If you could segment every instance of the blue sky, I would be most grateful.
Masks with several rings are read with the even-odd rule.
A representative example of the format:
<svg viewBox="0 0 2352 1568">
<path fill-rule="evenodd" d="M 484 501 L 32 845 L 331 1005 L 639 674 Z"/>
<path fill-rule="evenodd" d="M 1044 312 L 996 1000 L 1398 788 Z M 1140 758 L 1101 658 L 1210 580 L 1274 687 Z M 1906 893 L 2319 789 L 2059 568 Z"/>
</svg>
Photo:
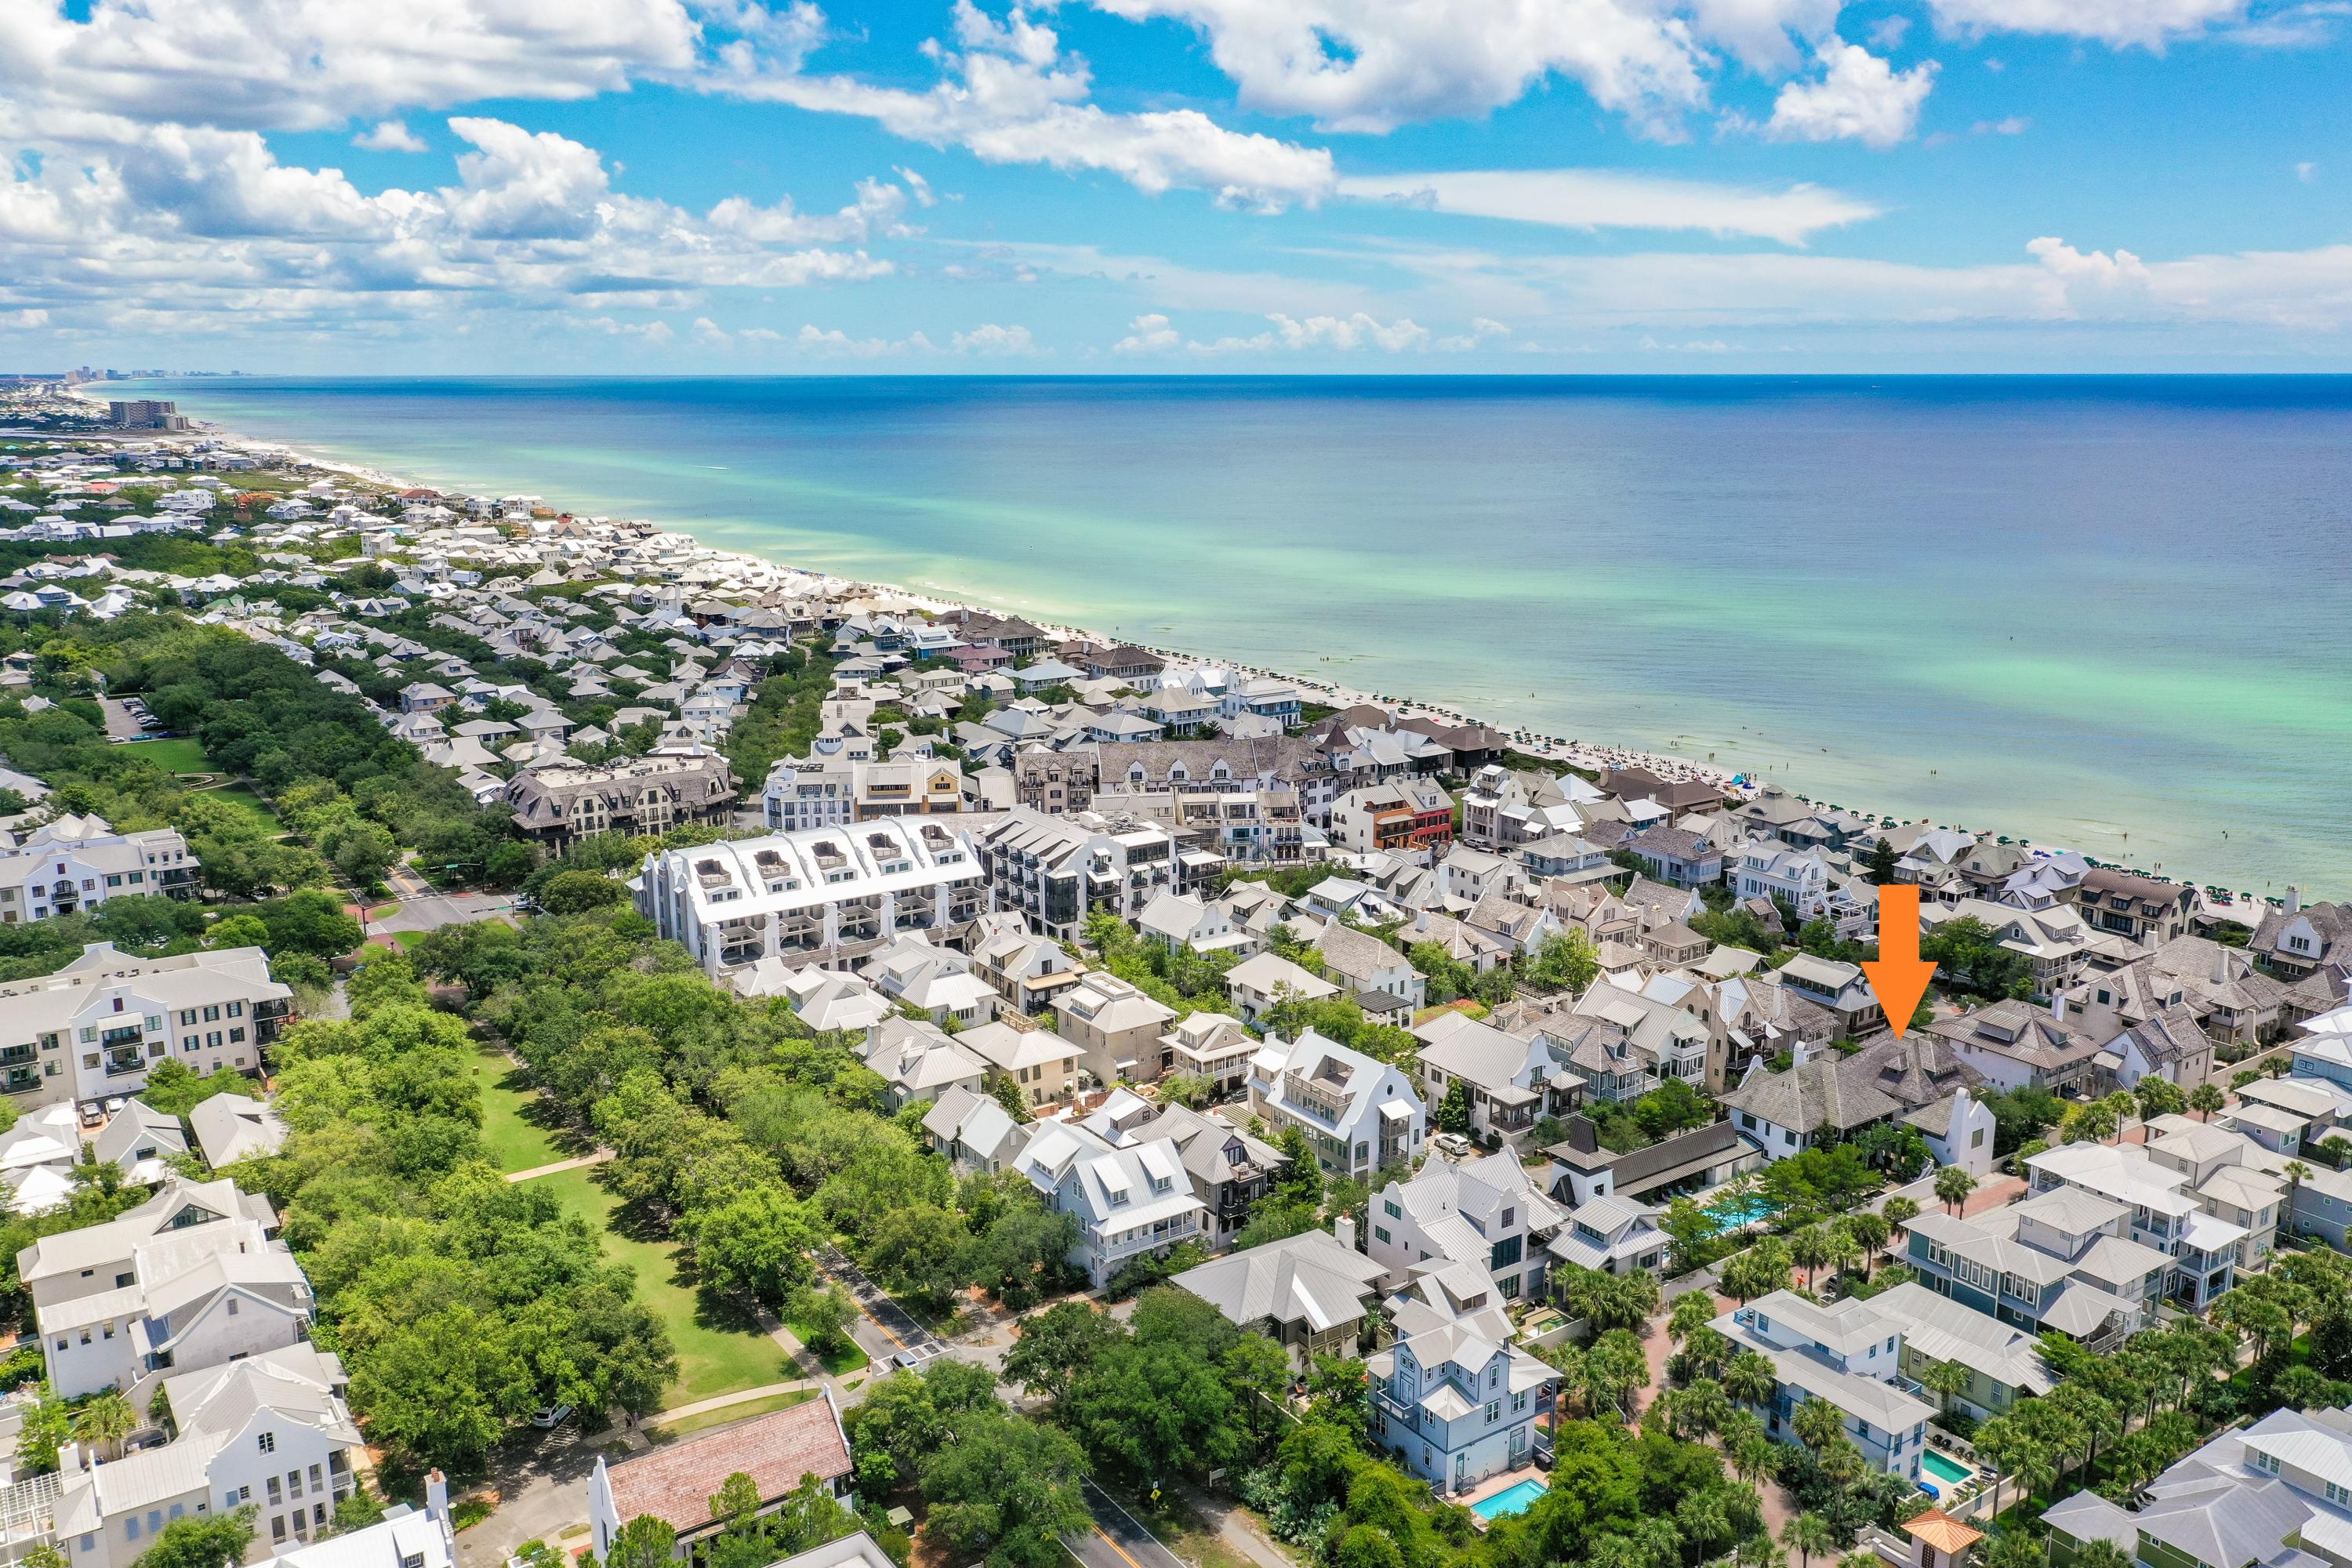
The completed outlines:
<svg viewBox="0 0 2352 1568">
<path fill-rule="evenodd" d="M 0 370 L 94 363 L 301 372 L 906 372 L 2352 370 L 2348 0 L 1079 0 L 1021 9 L 979 0 L 818 6 L 772 0 L 26 0 L 0 13 Z"/>
</svg>

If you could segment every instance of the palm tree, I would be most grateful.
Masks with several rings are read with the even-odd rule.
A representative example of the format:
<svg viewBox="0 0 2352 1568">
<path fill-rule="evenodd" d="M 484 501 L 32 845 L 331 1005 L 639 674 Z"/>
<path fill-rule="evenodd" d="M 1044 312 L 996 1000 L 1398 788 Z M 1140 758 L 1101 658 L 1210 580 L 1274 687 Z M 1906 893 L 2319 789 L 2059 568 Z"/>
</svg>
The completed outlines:
<svg viewBox="0 0 2352 1568">
<path fill-rule="evenodd" d="M 1937 1361 L 1928 1367 L 1919 1380 L 1923 1387 L 1939 1396 L 1941 1412 L 1949 1415 L 1952 1399 L 1968 1392 L 1972 1376 L 1969 1369 L 1953 1361 Z"/>
<path fill-rule="evenodd" d="M 2287 1162 L 2283 1170 L 2289 1185 L 2287 1210 L 2292 1210 L 2300 1184 L 2313 1173 L 2310 1167 L 2299 1160 Z"/>
<path fill-rule="evenodd" d="M 1887 1215 L 1864 1211 L 1846 1216 L 1842 1223 L 1845 1231 L 1864 1254 L 1865 1276 L 1874 1268 L 1877 1256 L 1886 1245 L 1892 1235 L 1893 1226 Z"/>
<path fill-rule="evenodd" d="M 1979 1426 L 1972 1440 L 1978 1454 L 1991 1467 L 1993 1480 L 1990 1515 L 1997 1518 L 2000 1512 L 2000 1492 L 2008 1476 L 2015 1472 L 2028 1442 L 2011 1417 L 2000 1416 L 1988 1420 Z"/>
<path fill-rule="evenodd" d="M 138 1414 L 126 1397 L 116 1390 L 110 1389 L 92 1396 L 73 1417 L 72 1431 L 76 1440 L 112 1450 L 142 1425 Z"/>
<path fill-rule="evenodd" d="M 2119 1143 L 2128 1120 L 2137 1109 L 2137 1100 L 2129 1090 L 2118 1089 L 2105 1097 L 2101 1103 L 2114 1116 L 2116 1123 L 2115 1140 Z"/>
<path fill-rule="evenodd" d="M 1844 1413 L 1824 1399 L 1810 1397 L 1798 1406 L 1791 1418 L 1792 1428 L 1802 1443 L 1818 1452 L 1844 1433 Z"/>
<path fill-rule="evenodd" d="M 1818 1268 L 1831 1258 L 1832 1247 L 1829 1232 L 1819 1224 L 1798 1229 L 1789 1239 L 1789 1251 L 1793 1261 L 1806 1270 L 1806 1289 L 1811 1290 L 1816 1283 Z"/>
<path fill-rule="evenodd" d="M 2120 1547 L 2108 1540 L 2094 1538 L 2078 1546 L 2073 1553 L 2071 1568 L 2132 1568 L 2132 1558 Z"/>
<path fill-rule="evenodd" d="M 1681 1411 L 1695 1431 L 1701 1434 L 1720 1429 L 1734 1408 L 1721 1384 L 1710 1378 L 1701 1378 L 1683 1392 Z"/>
<path fill-rule="evenodd" d="M 2187 1106 L 2187 1098 L 2177 1085 L 2158 1077 L 2150 1076 L 2142 1078 L 2132 1091 L 2143 1121 L 2151 1121 L 2158 1115 L 2179 1114 Z"/>
<path fill-rule="evenodd" d="M 1819 1456 L 1820 1469 L 1822 1475 L 1832 1486 L 1842 1489 L 1852 1486 L 1860 1479 L 1867 1467 L 1862 1452 L 1853 1441 L 1841 1435 L 1824 1447 Z"/>
<path fill-rule="evenodd" d="M 1717 1302 L 1711 1291 L 1694 1289 L 1679 1294 L 1673 1301 L 1667 1329 L 1670 1339 L 1680 1344 L 1694 1330 L 1711 1324 L 1717 1315 Z"/>
<path fill-rule="evenodd" d="M 2011 1529 L 1998 1531 L 1985 1546 L 1982 1558 L 1984 1568 L 2044 1568 L 2048 1549 L 2023 1530 Z"/>
<path fill-rule="evenodd" d="M 1861 1242 L 1849 1231 L 1842 1227 L 1832 1232 L 1830 1263 L 1835 1279 L 1855 1271 L 1864 1259 L 1865 1250 Z"/>
<path fill-rule="evenodd" d="M 1958 1166 L 1947 1166 L 1938 1171 L 1933 1182 L 1933 1190 L 1938 1200 L 1948 1204 L 1956 1216 L 1960 1213 L 1960 1206 L 1976 1186 L 1976 1178 Z"/>
<path fill-rule="evenodd" d="M 1730 1457 L 1735 1472 L 1744 1480 L 1752 1482 L 1775 1469 L 1779 1444 L 1759 1430 L 1744 1436 L 1732 1447 Z"/>
<path fill-rule="evenodd" d="M 2219 1086 L 2209 1081 L 2199 1085 L 2188 1093 L 2187 1101 L 2189 1108 L 2198 1113 L 2200 1121 L 2209 1120 L 2211 1113 L 2224 1109 L 2227 1096 Z"/>
<path fill-rule="evenodd" d="M 1727 1365 L 1721 1382 L 1727 1395 L 1739 1405 L 1760 1407 L 1769 1404 L 1780 1387 L 1777 1370 L 1769 1359 L 1752 1350 L 1739 1352 Z"/>
<path fill-rule="evenodd" d="M 1709 1323 L 1693 1331 L 1685 1341 L 1681 1353 L 1687 1364 L 1698 1376 L 1705 1377 L 1718 1373 L 1732 1353 L 1732 1342 Z"/>
<path fill-rule="evenodd" d="M 1902 1195 L 1889 1198 L 1880 1211 L 1890 1227 L 1890 1236 L 1894 1229 L 1899 1228 L 1920 1213 L 1920 1205 L 1913 1199 Z"/>
<path fill-rule="evenodd" d="M 1835 1543 L 1829 1524 L 1820 1514 L 1808 1511 L 1796 1515 L 1788 1521 L 1781 1534 L 1782 1544 L 1799 1554 L 1801 1568 L 1810 1568 L 1810 1557 L 1815 1552 L 1829 1552 Z"/>
</svg>

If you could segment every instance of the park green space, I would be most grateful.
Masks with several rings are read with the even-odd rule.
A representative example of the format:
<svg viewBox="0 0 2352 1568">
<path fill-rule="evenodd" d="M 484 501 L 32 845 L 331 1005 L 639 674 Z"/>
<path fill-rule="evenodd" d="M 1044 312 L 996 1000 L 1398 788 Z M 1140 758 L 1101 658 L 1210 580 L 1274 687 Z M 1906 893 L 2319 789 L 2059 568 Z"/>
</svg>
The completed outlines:
<svg viewBox="0 0 2352 1568">
<path fill-rule="evenodd" d="M 749 1314 L 731 1303 L 710 1301 L 698 1291 L 686 1265 L 687 1248 L 655 1232 L 649 1222 L 602 1185 L 600 1168 L 589 1165 L 535 1177 L 531 1184 L 555 1192 L 566 1209 L 582 1216 L 599 1237 L 604 1256 L 635 1271 L 637 1299 L 667 1324 L 681 1369 L 665 1398 L 671 1407 L 799 1376 L 782 1346 L 761 1331 Z"/>
<path fill-rule="evenodd" d="M 558 1130 L 541 1096 L 527 1083 L 527 1071 L 506 1055 L 486 1048 L 478 1054 L 474 1071 L 480 1092 L 484 1118 L 482 1135 L 500 1170 L 510 1173 L 557 1163 L 581 1152 L 576 1139 Z"/>
<path fill-rule="evenodd" d="M 140 756 L 159 767 L 174 773 L 205 773 L 217 771 L 195 739 L 184 737 L 128 742 L 121 749 Z"/>
</svg>

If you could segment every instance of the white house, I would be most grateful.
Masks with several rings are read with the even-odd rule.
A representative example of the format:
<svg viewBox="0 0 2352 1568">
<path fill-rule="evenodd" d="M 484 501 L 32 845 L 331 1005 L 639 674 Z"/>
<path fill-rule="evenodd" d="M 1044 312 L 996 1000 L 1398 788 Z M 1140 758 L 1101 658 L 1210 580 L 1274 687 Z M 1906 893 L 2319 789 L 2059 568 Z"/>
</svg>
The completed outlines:
<svg viewBox="0 0 2352 1568">
<path fill-rule="evenodd" d="M 1099 1289 L 1134 1259 L 1205 1237 L 1208 1208 L 1195 1194 L 1173 1144 L 1160 1140 L 1118 1148 L 1090 1129 L 1067 1122 L 1037 1123 L 1014 1163 L 1056 1212 L 1076 1216 L 1080 1230 L 1068 1259 Z"/>
<path fill-rule="evenodd" d="M 1266 951 L 1243 962 L 1225 973 L 1224 985 L 1234 1010 L 1244 1023 L 1255 1025 L 1270 1008 L 1282 1000 L 1318 1001 L 1339 995 L 1339 987 L 1276 953 Z"/>
<path fill-rule="evenodd" d="M 1549 1111 L 1553 1082 L 1566 1077 L 1565 1067 L 1549 1037 L 1539 1032 L 1528 1038 L 1518 1037 L 1457 1012 L 1445 1012 L 1413 1028 L 1412 1033 L 1423 1042 L 1417 1057 L 1427 1104 L 1442 1106 L 1456 1081 L 1463 1085 L 1468 1100 L 1472 1130 L 1482 1136 L 1508 1140 L 1522 1137 Z"/>
<path fill-rule="evenodd" d="M 351 1457 L 363 1443 L 341 1395 L 346 1378 L 339 1359 L 298 1343 L 226 1365 L 173 1375 L 163 1384 L 179 1435 L 176 1440 L 103 1463 L 80 1444 L 62 1448 L 52 1523 L 58 1544 L 76 1568 L 121 1568 L 137 1560 L 173 1521 L 251 1506 L 256 1510 L 257 1547 L 289 1547 L 310 1542 L 329 1526 L 336 1505 L 358 1485 Z"/>
<path fill-rule="evenodd" d="M 1370 1201 L 1366 1253 L 1384 1268 L 1389 1289 L 1402 1289 L 1416 1268 L 1435 1259 L 1474 1266 L 1492 1280 L 1501 1300 L 1539 1299 L 1545 1293 L 1551 1256 L 1544 1243 L 1567 1215 L 1507 1147 L 1497 1154 L 1459 1163 L 1433 1159 L 1408 1180 L 1391 1180 Z"/>
<path fill-rule="evenodd" d="M 1252 1059 L 1247 1076 L 1250 1108 L 1271 1125 L 1300 1128 L 1325 1171 L 1362 1177 L 1420 1154 L 1427 1134 L 1427 1110 L 1409 1078 L 1399 1068 L 1333 1042 L 1309 1028 L 1290 1042 L 1268 1041 Z"/>
</svg>

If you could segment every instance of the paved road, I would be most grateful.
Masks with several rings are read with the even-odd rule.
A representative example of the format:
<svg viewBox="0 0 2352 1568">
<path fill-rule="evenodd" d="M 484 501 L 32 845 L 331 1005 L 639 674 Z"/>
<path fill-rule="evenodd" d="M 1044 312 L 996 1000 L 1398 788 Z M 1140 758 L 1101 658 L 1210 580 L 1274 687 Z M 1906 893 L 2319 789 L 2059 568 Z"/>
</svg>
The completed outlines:
<svg viewBox="0 0 2352 1568">
<path fill-rule="evenodd" d="M 405 931 L 428 931 L 444 926 L 504 916 L 510 918 L 516 907 L 513 894 L 470 893 L 442 894 L 431 893 L 398 899 L 396 910 L 379 920 L 367 921 L 368 934 Z"/>
<path fill-rule="evenodd" d="M 1191 1568 L 1129 1511 L 1090 1479 L 1082 1482 L 1087 1500 L 1096 1515 L 1096 1527 L 1087 1534 L 1065 1538 L 1065 1544 L 1086 1568 Z"/>
<path fill-rule="evenodd" d="M 815 1258 L 822 1271 L 846 1289 L 864 1314 L 851 1332 L 878 1368 L 886 1373 L 897 1357 L 904 1353 L 926 1362 L 949 1352 L 949 1346 L 886 1292 L 869 1279 L 856 1264 L 834 1247 L 819 1247 Z"/>
</svg>

